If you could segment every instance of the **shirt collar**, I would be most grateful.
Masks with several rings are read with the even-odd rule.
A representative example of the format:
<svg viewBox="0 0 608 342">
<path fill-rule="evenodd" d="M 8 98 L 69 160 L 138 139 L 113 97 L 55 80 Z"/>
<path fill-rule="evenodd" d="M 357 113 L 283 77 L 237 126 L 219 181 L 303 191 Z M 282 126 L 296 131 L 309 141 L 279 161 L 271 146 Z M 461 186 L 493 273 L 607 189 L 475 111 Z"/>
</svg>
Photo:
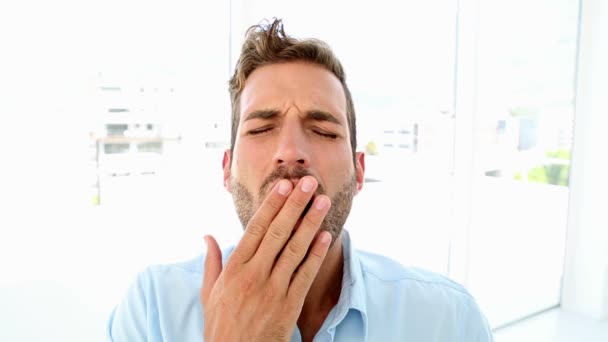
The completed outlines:
<svg viewBox="0 0 608 342">
<path fill-rule="evenodd" d="M 350 310 L 355 310 L 360 314 L 362 323 L 363 332 L 363 336 L 367 336 L 367 320 L 365 283 L 363 277 L 362 267 L 356 249 L 352 247 L 350 237 L 347 230 L 342 230 L 342 244 L 344 261 L 343 270 L 343 275 L 341 293 L 336 308 L 336 313 L 335 318 L 330 327 L 336 327 L 346 316 Z"/>
</svg>

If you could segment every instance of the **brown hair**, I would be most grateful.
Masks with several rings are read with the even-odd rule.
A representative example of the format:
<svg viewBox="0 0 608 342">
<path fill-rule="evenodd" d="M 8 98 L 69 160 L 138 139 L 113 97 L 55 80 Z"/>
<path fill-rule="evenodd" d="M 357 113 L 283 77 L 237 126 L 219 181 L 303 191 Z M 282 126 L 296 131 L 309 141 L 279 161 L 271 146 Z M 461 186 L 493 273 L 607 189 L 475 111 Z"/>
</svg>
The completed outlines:
<svg viewBox="0 0 608 342">
<path fill-rule="evenodd" d="M 246 37 L 242 47 L 241 53 L 236 65 L 234 74 L 229 82 L 229 88 L 232 111 L 231 134 L 231 155 L 234 148 L 240 117 L 240 97 L 246 80 L 253 71 L 259 67 L 270 64 L 294 61 L 301 61 L 313 63 L 321 66 L 334 74 L 341 82 L 345 95 L 346 101 L 347 121 L 350 132 L 350 139 L 354 163 L 357 143 L 356 138 L 356 123 L 354 106 L 350 92 L 346 84 L 346 77 L 342 65 L 325 42 L 315 39 L 309 39 L 299 40 L 286 35 L 283 28 L 282 20 L 275 18 L 272 23 L 265 25 L 261 24 L 250 27 L 247 31 Z"/>
</svg>

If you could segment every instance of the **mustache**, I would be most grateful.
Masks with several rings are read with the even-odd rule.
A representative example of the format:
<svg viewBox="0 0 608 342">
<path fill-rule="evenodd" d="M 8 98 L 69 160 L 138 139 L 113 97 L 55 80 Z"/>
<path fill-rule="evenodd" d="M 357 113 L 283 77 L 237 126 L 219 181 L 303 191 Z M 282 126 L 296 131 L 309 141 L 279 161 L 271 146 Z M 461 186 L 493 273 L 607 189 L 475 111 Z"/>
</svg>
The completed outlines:
<svg viewBox="0 0 608 342">
<path fill-rule="evenodd" d="M 260 194 L 266 195 L 268 190 L 268 186 L 278 180 L 283 179 L 292 179 L 296 178 L 299 179 L 305 176 L 314 176 L 304 167 L 300 165 L 297 165 L 291 168 L 283 165 L 277 168 L 269 175 L 265 178 L 260 187 Z M 318 187 L 315 193 L 325 193 L 323 186 L 319 182 Z"/>
</svg>

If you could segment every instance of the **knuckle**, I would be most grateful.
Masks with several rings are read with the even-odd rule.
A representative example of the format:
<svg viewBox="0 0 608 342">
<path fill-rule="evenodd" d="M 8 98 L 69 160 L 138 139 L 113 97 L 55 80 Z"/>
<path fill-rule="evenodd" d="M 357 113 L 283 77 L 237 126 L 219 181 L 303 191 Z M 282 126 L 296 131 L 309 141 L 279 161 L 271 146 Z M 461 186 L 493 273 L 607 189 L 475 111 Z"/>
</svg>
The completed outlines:
<svg viewBox="0 0 608 342">
<path fill-rule="evenodd" d="M 252 235 L 258 237 L 263 235 L 266 229 L 266 228 L 253 219 L 248 225 L 246 231 L 247 233 Z"/>
<path fill-rule="evenodd" d="M 247 254 L 243 251 L 237 248 L 236 248 L 228 258 L 226 262 L 225 261 L 224 269 L 231 269 L 237 267 L 238 264 L 239 266 L 239 262 L 240 260 L 244 260 L 247 258 Z"/>
<path fill-rule="evenodd" d="M 302 269 L 299 269 L 294 282 L 291 284 L 292 289 L 290 297 L 292 300 L 297 301 L 301 300 L 301 297 L 305 295 L 309 290 L 311 285 L 314 280 L 316 273 L 309 270 Z"/>
<path fill-rule="evenodd" d="M 291 259 L 297 259 L 302 253 L 302 248 L 298 241 L 292 240 L 290 240 L 285 251 L 287 255 L 286 256 Z"/>
<path fill-rule="evenodd" d="M 315 214 L 314 216 L 310 210 L 305 216 L 303 220 L 305 224 L 303 226 L 315 227 L 315 228 L 321 224 L 321 220 Z"/>
<path fill-rule="evenodd" d="M 277 298 L 280 292 L 278 286 L 274 283 L 276 282 L 269 281 L 266 286 L 264 290 L 264 298 L 268 301 L 273 301 L 273 299 Z"/>
<path fill-rule="evenodd" d="M 256 279 L 255 275 L 250 272 L 246 272 L 242 277 L 239 282 L 239 288 L 242 292 L 240 293 L 248 293 L 255 287 Z"/>
<path fill-rule="evenodd" d="M 282 201 L 276 198 L 270 198 L 268 201 L 268 205 L 273 209 L 276 211 L 281 209 L 283 205 Z"/>
<path fill-rule="evenodd" d="M 290 199 L 288 202 L 289 205 L 292 210 L 302 210 L 308 203 L 309 202 L 305 199 L 307 198 L 301 198 L 297 196 L 295 196 L 291 198 Z"/>
<path fill-rule="evenodd" d="M 316 271 L 308 267 L 304 267 L 299 270 L 300 271 L 302 280 L 306 283 L 309 283 L 313 281 L 316 276 Z"/>
<path fill-rule="evenodd" d="M 286 238 L 287 234 L 287 232 L 286 231 L 282 229 L 279 229 L 276 227 L 271 228 L 273 229 L 269 229 L 268 233 L 270 236 L 272 238 L 276 240 L 283 240 Z"/>
<path fill-rule="evenodd" d="M 321 251 L 315 248 L 312 248 L 309 254 L 309 258 L 313 261 L 320 264 L 324 257 L 324 253 Z"/>
<path fill-rule="evenodd" d="M 229 262 L 225 265 L 225 266 L 222 273 L 223 273 L 224 278 L 229 279 L 231 279 L 237 277 L 239 273 L 240 269 L 236 264 Z"/>
</svg>

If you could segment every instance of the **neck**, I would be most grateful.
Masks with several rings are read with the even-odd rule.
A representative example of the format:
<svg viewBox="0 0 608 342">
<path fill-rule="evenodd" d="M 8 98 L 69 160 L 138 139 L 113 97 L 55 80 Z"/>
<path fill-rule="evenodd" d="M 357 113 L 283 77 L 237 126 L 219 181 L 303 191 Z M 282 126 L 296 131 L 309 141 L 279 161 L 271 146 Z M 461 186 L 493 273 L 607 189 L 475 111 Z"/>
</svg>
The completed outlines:
<svg viewBox="0 0 608 342">
<path fill-rule="evenodd" d="M 303 337 L 310 336 L 302 340 L 311 340 L 320 328 L 330 311 L 337 303 L 339 299 L 341 291 L 344 259 L 342 245 L 342 238 L 340 234 L 328 251 L 327 255 L 305 299 L 301 313 L 298 320 L 298 326 Z"/>
</svg>

